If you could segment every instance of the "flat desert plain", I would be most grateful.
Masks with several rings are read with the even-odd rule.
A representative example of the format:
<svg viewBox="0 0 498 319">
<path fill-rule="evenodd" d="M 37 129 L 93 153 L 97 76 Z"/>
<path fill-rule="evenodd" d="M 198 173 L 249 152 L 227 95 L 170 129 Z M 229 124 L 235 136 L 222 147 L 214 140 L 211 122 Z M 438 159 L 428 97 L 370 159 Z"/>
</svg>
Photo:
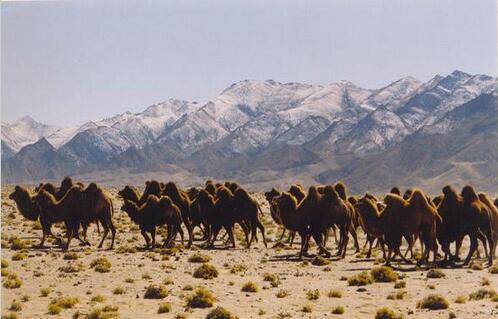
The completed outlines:
<svg viewBox="0 0 498 319">
<path fill-rule="evenodd" d="M 89 237 L 92 247 L 83 247 L 74 239 L 68 253 L 63 252 L 51 238 L 47 243 L 48 248 L 36 248 L 41 236 L 40 224 L 26 220 L 18 213 L 14 202 L 7 198 L 13 187 L 3 186 L 2 191 L 2 251 L 2 293 L 1 298 L 2 318 L 205 318 L 215 307 L 222 307 L 232 314 L 210 318 L 328 318 L 375 318 L 377 310 L 384 307 L 391 309 L 394 315 L 379 318 L 460 318 L 498 318 L 498 298 L 493 290 L 498 288 L 498 274 L 492 274 L 485 265 L 485 259 L 474 259 L 472 267 L 451 269 L 441 268 L 428 275 L 428 269 L 395 261 L 393 265 L 396 278 L 388 278 L 389 282 L 368 282 L 371 270 L 382 265 L 380 249 L 375 249 L 373 257 L 367 259 L 364 252 L 356 254 L 350 240 L 346 259 L 330 258 L 326 260 L 309 258 L 300 261 L 295 258 L 299 248 L 299 237 L 293 246 L 277 243 L 281 230 L 271 219 L 268 205 L 261 194 L 254 195 L 262 206 L 265 215 L 263 219 L 269 243 L 266 249 L 259 234 L 259 241 L 248 250 L 244 247 L 240 230 L 237 230 L 238 245 L 236 249 L 226 249 L 221 238 L 216 244 L 216 249 L 203 249 L 198 230 L 192 250 L 183 248 L 178 238 L 175 248 L 147 251 L 143 249 L 144 241 L 138 229 L 120 209 L 122 202 L 117 195 L 117 189 L 109 189 L 115 207 L 114 222 L 118 230 L 114 250 L 105 250 L 110 244 L 110 235 L 101 249 L 96 248 L 99 238 L 95 225 L 90 226 Z M 448 303 L 446 309 L 432 310 L 417 307 L 417 303 L 430 295 L 441 295 Z M 194 273 L 205 261 L 207 270 L 217 269 L 217 276 L 210 279 L 195 278 Z M 367 284 L 363 286 L 349 285 L 347 279 L 366 271 Z M 334 253 L 337 245 L 331 237 L 327 245 Z M 52 228 L 56 234 L 63 234 L 63 226 L 57 225 Z M 365 242 L 365 234 L 359 232 L 360 246 Z M 158 236 L 158 242 L 162 243 L 163 229 Z M 467 241 L 462 251 L 466 255 L 468 245 Z M 312 246 L 309 251 L 314 254 L 317 248 Z"/>
</svg>

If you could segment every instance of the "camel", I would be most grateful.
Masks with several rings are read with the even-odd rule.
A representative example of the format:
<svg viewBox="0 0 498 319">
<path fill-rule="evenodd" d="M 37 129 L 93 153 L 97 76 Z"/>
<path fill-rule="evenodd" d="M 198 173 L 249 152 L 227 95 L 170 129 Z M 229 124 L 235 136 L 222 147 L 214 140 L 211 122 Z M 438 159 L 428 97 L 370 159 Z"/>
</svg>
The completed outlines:
<svg viewBox="0 0 498 319">
<path fill-rule="evenodd" d="M 156 241 L 155 237 L 156 233 L 156 227 L 159 226 L 167 225 L 167 237 L 163 243 L 163 247 L 168 247 L 172 242 L 178 233 L 184 232 L 181 228 L 181 222 L 182 220 L 179 208 L 173 203 L 169 197 L 165 196 L 158 197 L 154 195 L 149 195 L 145 203 L 139 207 L 137 203 L 125 199 L 125 201 L 121 209 L 126 212 L 132 221 L 139 225 L 142 235 L 146 242 L 146 249 L 154 249 Z M 147 233 L 151 233 L 151 238 L 148 237 Z"/>
</svg>

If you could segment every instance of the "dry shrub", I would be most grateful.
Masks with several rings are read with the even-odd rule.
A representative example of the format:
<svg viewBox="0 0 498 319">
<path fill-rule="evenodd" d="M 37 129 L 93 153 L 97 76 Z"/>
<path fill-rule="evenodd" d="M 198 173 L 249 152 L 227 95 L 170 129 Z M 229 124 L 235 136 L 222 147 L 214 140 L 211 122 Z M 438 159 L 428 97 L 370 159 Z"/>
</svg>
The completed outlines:
<svg viewBox="0 0 498 319">
<path fill-rule="evenodd" d="M 218 271 L 215 266 L 208 264 L 203 264 L 194 271 L 193 276 L 194 278 L 211 279 L 218 277 Z"/>
<path fill-rule="evenodd" d="M 435 294 L 431 294 L 418 302 L 417 305 L 418 308 L 434 310 L 446 309 L 449 307 L 449 303 L 443 296 Z"/>
</svg>

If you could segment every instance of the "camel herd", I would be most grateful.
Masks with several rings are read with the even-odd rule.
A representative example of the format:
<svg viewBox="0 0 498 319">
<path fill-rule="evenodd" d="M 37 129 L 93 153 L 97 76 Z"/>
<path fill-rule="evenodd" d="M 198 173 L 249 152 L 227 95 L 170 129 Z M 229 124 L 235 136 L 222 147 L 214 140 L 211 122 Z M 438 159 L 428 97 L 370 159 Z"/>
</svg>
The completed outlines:
<svg viewBox="0 0 498 319">
<path fill-rule="evenodd" d="M 428 263 L 431 251 L 434 263 L 437 259 L 439 245 L 444 255 L 442 261 L 454 265 L 459 258 L 460 249 L 465 236 L 470 237 L 470 248 L 463 264 L 467 265 L 477 251 L 479 240 L 483 245 L 490 266 L 493 262 L 498 238 L 498 199 L 493 202 L 483 193 L 477 193 L 472 186 L 465 186 L 459 193 L 450 186 L 444 186 L 441 195 L 432 198 L 419 189 L 408 190 L 402 195 L 397 186 L 380 199 L 368 193 L 362 196 L 348 196 L 348 190 L 343 182 L 330 185 L 311 186 L 306 192 L 300 184 L 292 185 L 287 192 L 274 189 L 265 193 L 273 220 L 284 228 L 280 240 L 288 229 L 291 246 L 297 233 L 301 238 L 300 257 L 307 255 L 311 237 L 317 245 L 319 255 L 331 256 L 326 244 L 331 231 L 336 239 L 338 257 L 345 258 L 350 235 L 356 251 L 360 251 L 357 232 L 360 228 L 365 234 L 369 258 L 375 242 L 380 246 L 387 266 L 397 256 L 407 262 L 415 258 L 413 247 L 418 239 L 422 253 L 418 264 Z M 259 217 L 263 214 L 258 202 L 243 188 L 234 182 L 218 183 L 208 180 L 202 188 L 181 189 L 173 182 L 163 183 L 148 180 L 142 193 L 128 185 L 118 192 L 123 201 L 121 209 L 139 227 L 148 249 L 156 247 L 156 227 L 166 226 L 167 233 L 163 246 L 170 246 L 179 234 L 183 243 L 186 229 L 188 238 L 187 247 L 191 246 L 194 239 L 194 229 L 199 227 L 206 247 L 212 248 L 222 228 L 226 233 L 231 246 L 235 248 L 234 227 L 237 223 L 244 232 L 246 246 L 250 247 L 254 240 L 258 241 L 257 230 L 262 234 L 263 242 L 266 248 L 265 229 Z M 113 223 L 114 206 L 110 197 L 102 188 L 91 182 L 87 187 L 66 177 L 57 188 L 51 183 L 44 183 L 35 188 L 33 193 L 18 185 L 8 197 L 15 202 L 20 213 L 28 220 L 39 221 L 42 226 L 42 238 L 39 246 L 44 246 L 46 236 L 52 235 L 51 226 L 55 223 L 64 223 L 67 239 L 64 249 L 68 249 L 71 239 L 75 238 L 87 246 L 87 228 L 92 223 L 103 226 L 103 234 L 98 247 L 101 248 L 110 230 L 112 238 L 110 249 L 114 246 L 116 229 Z M 403 237 L 408 244 L 408 250 L 403 254 L 400 249 Z M 455 243 L 454 253 L 450 249 L 450 243 Z"/>
</svg>

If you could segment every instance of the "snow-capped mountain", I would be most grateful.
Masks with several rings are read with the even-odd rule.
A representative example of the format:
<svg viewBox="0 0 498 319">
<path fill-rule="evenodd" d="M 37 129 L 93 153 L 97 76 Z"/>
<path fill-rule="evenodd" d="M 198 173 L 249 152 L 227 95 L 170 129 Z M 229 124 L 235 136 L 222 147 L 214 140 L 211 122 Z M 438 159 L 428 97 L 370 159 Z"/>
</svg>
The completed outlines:
<svg viewBox="0 0 498 319">
<path fill-rule="evenodd" d="M 41 145 L 51 144 L 53 150 L 48 151 L 56 162 L 60 174 L 135 166 L 145 169 L 149 167 L 161 167 L 161 163 L 189 165 L 189 169 L 195 169 L 195 163 L 222 163 L 224 158 L 245 158 L 238 163 L 250 164 L 252 159 L 260 165 L 270 158 L 274 159 L 286 149 L 300 158 L 285 164 L 315 162 L 318 155 L 324 158 L 336 155 L 345 156 L 364 156 L 388 151 L 423 128 L 445 134 L 458 125 L 460 119 L 450 119 L 445 116 L 460 106 L 483 95 L 497 93 L 496 78 L 485 75 L 471 75 L 458 70 L 446 76 L 437 75 L 424 83 L 410 76 L 402 78 L 379 89 L 365 89 L 346 81 L 324 85 L 314 85 L 299 83 L 282 83 L 271 80 L 264 81 L 246 80 L 232 84 L 217 96 L 203 103 L 172 99 L 148 107 L 141 113 L 125 112 L 108 118 L 92 121 L 73 127 L 58 127 L 41 124 L 28 117 L 11 124 L 2 124 L 2 161 L 8 163 L 24 147 L 45 138 Z M 15 177 L 18 165 L 8 173 Z M 309 151 L 316 155 L 304 155 Z M 272 169 L 279 165 L 272 163 Z"/>
<path fill-rule="evenodd" d="M 1 128 L 1 139 L 7 146 L 16 151 L 18 151 L 25 146 L 36 142 L 43 137 L 48 136 L 62 128 L 56 126 L 48 125 L 37 122 L 29 116 L 26 116 L 11 124 L 2 123 Z"/>
</svg>

